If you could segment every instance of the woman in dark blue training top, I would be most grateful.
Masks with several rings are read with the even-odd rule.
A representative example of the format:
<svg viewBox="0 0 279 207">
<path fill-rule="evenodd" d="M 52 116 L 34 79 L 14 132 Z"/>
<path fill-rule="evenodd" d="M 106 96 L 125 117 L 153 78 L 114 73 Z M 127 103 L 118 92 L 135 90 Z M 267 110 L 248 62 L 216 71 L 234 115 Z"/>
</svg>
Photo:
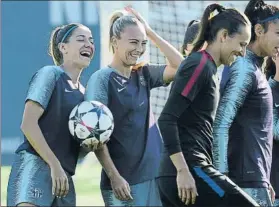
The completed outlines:
<svg viewBox="0 0 279 207">
<path fill-rule="evenodd" d="M 69 131 L 68 126 L 68 118 L 71 111 L 75 106 L 84 100 L 84 88 L 79 81 L 81 71 L 89 65 L 94 54 L 94 43 L 90 29 L 81 24 L 70 24 L 56 28 L 53 32 L 50 41 L 50 53 L 53 58 L 55 65 L 46 66 L 38 70 L 32 78 L 26 98 L 21 128 L 24 135 L 24 143 L 17 149 L 14 163 L 12 167 L 7 190 L 7 206 L 76 206 L 76 201 L 75 190 L 71 176 L 74 175 L 80 149 L 80 143 L 74 140 Z"/>
<path fill-rule="evenodd" d="M 157 175 L 162 145 L 162 140 L 150 106 L 150 89 L 166 85 L 173 80 L 179 65 L 183 61 L 183 56 L 172 46 L 155 33 L 137 12 L 131 8 L 128 8 L 130 15 L 124 15 L 118 12 L 111 18 L 110 33 L 110 42 L 114 54 L 112 62 L 106 67 L 99 70 L 92 75 L 86 88 L 85 99 L 99 101 L 108 106 L 114 116 L 115 124 L 115 128 L 109 142 L 101 148 L 95 152 L 103 168 L 101 180 L 101 189 L 103 198 L 106 206 L 120 206 L 124 205 L 135 206 L 160 206 L 161 204 L 155 181 Z M 168 60 L 168 65 L 161 65 L 143 64 L 135 68 L 137 61 L 144 53 L 146 49 L 147 37 L 161 50 Z"/>
<path fill-rule="evenodd" d="M 234 9 L 226 9 L 218 4 L 212 4 L 207 7 L 203 15 L 201 25 L 201 30 L 194 45 L 193 51 L 182 63 L 175 78 L 170 95 L 159 119 L 159 125 L 164 142 L 165 150 L 161 162 L 159 177 L 157 180 L 161 199 L 163 206 L 181 206 L 191 204 L 194 206 L 255 206 L 258 204 L 224 175 L 217 171 L 212 164 L 212 127 L 216 111 L 219 98 L 219 83 L 217 75 L 217 68 L 222 64 L 230 65 L 235 60 L 236 56 L 244 56 L 246 49 L 251 37 L 251 27 L 250 22 L 245 15 Z M 208 44 L 206 50 L 198 52 L 206 40 Z M 211 14 L 217 9 L 218 13 L 210 18 Z"/>
<path fill-rule="evenodd" d="M 214 150 L 218 156 L 214 157 L 214 166 L 223 173 L 227 173 L 230 178 L 247 193 L 251 196 L 262 206 L 267 207 L 272 205 L 272 199 L 273 189 L 270 183 L 270 177 L 272 157 L 273 133 L 272 92 L 264 74 L 262 71 L 262 66 L 265 57 L 275 56 L 278 52 L 279 44 L 279 8 L 275 6 L 265 3 L 261 0 L 251 0 L 246 7 L 244 12 L 249 19 L 252 25 L 251 36 L 251 40 L 247 48 L 246 57 L 240 57 L 230 66 L 224 68 L 222 75 L 222 84 L 220 101 L 217 111 L 213 129 L 214 145 Z"/>
<path fill-rule="evenodd" d="M 269 81 L 269 84 L 271 88 L 273 97 L 273 149 L 272 158 L 271 173 L 270 180 L 271 184 L 274 189 L 275 193 L 275 200 L 273 204 L 273 206 L 279 206 L 279 55 L 277 54 L 276 56 L 272 58 L 270 57 L 268 58 L 265 71 L 266 71 L 266 76 Z"/>
</svg>

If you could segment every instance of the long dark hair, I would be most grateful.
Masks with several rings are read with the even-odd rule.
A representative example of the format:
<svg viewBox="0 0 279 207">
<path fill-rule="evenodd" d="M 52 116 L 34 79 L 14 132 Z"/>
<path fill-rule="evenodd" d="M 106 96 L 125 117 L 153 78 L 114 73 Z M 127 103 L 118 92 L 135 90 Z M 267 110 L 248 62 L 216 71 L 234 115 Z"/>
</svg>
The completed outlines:
<svg viewBox="0 0 279 207">
<path fill-rule="evenodd" d="M 215 3 L 208 6 L 205 10 L 202 17 L 201 24 L 201 28 L 199 33 L 194 43 L 194 47 L 192 51 L 194 52 L 199 51 L 206 41 L 209 44 L 213 42 L 216 38 L 217 33 L 221 29 L 225 29 L 228 31 L 228 35 L 232 35 L 238 32 L 241 25 L 250 25 L 250 22 L 248 18 L 243 14 L 237 10 L 233 8 L 227 9 L 220 5 Z M 215 10 L 219 13 L 211 18 L 210 18 Z"/>
<path fill-rule="evenodd" d="M 200 26 L 200 20 L 194 20 L 190 21 L 188 25 L 185 33 L 184 38 L 183 44 L 181 48 L 181 53 L 184 55 L 186 55 L 185 52 L 186 49 L 188 44 L 192 44 L 197 36 L 199 32 Z"/>
</svg>

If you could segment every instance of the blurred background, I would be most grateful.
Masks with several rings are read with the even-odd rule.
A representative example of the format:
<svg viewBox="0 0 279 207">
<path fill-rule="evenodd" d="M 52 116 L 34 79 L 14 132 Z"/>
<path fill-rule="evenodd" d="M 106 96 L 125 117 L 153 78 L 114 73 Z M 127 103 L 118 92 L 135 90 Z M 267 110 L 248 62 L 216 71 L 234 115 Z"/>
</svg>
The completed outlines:
<svg viewBox="0 0 279 207">
<path fill-rule="evenodd" d="M 48 45 L 51 32 L 56 26 L 76 22 L 81 23 L 89 27 L 92 31 L 95 41 L 96 52 L 90 67 L 86 69 L 82 75 L 82 81 L 84 85 L 92 73 L 109 63 L 112 55 L 108 49 L 109 19 L 112 12 L 117 9 L 121 9 L 127 5 L 131 5 L 143 15 L 155 31 L 178 49 L 182 46 L 185 30 L 189 21 L 200 18 L 204 9 L 208 4 L 217 2 L 227 7 L 234 7 L 243 11 L 249 1 L 62 1 L 1 1 L 2 39 L 1 43 L 2 49 L 2 70 L 1 91 L 2 95 L 1 110 L 2 114 L 1 121 L 2 134 L 1 135 L 1 206 L 6 206 L 6 191 L 10 167 L 13 161 L 14 152 L 23 139 L 21 132 L 19 128 L 23 111 L 24 103 L 29 81 L 36 70 L 46 65 L 53 64 L 50 56 L 48 56 Z M 100 175 L 101 166 L 91 152 L 85 159 L 80 161 L 74 180 L 76 185 L 77 201 L 77 206 L 101 206 L 103 203 L 99 189 Z M 169 88 L 161 88 L 152 90 L 152 108 L 157 119 L 168 96 Z M 165 63 L 165 59 L 157 48 L 150 42 L 149 46 L 144 58 L 152 63 Z M 278 1 L 269 1 L 269 4 L 279 5 Z"/>
</svg>

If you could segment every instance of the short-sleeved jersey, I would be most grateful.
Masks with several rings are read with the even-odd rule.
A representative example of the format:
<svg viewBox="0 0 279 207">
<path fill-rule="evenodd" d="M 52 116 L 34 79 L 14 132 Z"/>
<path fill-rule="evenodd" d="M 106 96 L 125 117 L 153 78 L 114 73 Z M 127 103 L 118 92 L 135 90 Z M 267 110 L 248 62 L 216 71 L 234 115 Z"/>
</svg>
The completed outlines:
<svg viewBox="0 0 279 207">
<path fill-rule="evenodd" d="M 263 58 L 258 56 L 248 49 L 245 57 L 238 57 L 236 61 L 229 67 L 225 68 L 223 72 L 226 74 L 222 85 L 223 87 L 214 125 L 214 156 L 215 166 L 221 171 L 228 171 L 231 179 L 241 187 L 262 187 L 267 186 L 269 182 L 272 154 L 272 127 L 273 123 L 272 106 L 272 95 L 270 87 L 261 69 Z"/>
<path fill-rule="evenodd" d="M 189 106 L 181 114 L 173 116 L 178 116 L 177 125 L 179 136 L 178 140 L 174 137 L 165 137 L 168 133 L 167 132 L 171 126 L 167 125 L 162 128 L 160 123 L 160 129 L 165 142 L 168 140 L 171 144 L 166 143 L 166 144 L 175 147 L 173 149 L 165 147 L 164 153 L 160 170 L 160 176 L 167 176 L 176 175 L 176 170 L 170 159 L 169 155 L 177 153 L 181 150 L 188 164 L 208 163 L 207 164 L 212 163 L 212 127 L 219 99 L 219 85 L 216 65 L 210 55 L 205 51 L 200 52 L 194 52 L 182 62 L 174 80 L 172 89 L 170 93 L 169 99 L 181 96 L 190 101 Z M 168 100 L 161 116 L 165 114 L 172 114 L 172 108 L 181 107 L 183 103 L 176 103 L 172 107 L 167 105 L 174 102 Z M 164 110 L 168 107 L 168 111 Z M 178 143 L 174 143 L 176 139 Z"/>
<path fill-rule="evenodd" d="M 279 82 L 278 82 L 271 77 L 269 80 L 269 84 L 271 88 L 273 97 L 273 146 L 272 163 L 270 180 L 273 187 L 275 191 L 276 197 L 279 198 Z"/>
<path fill-rule="evenodd" d="M 80 85 L 79 90 L 71 86 L 71 78 L 58 66 L 45 66 L 36 72 L 31 81 L 26 98 L 26 102 L 30 100 L 37 103 L 45 110 L 39 121 L 39 126 L 47 143 L 58 159 L 65 170 L 72 175 L 74 175 L 79 153 L 79 143 L 73 139 L 69 131 L 68 124 L 69 116 L 72 109 L 78 104 L 84 100 L 84 88 Z M 20 145 L 16 152 L 24 150 L 34 154 L 38 155 L 25 136 L 24 141 L 22 145 Z"/>
<path fill-rule="evenodd" d="M 114 119 L 115 127 L 110 140 L 107 145 L 111 157 L 115 165 L 121 176 L 125 178 L 130 185 L 140 183 L 149 180 L 154 179 L 158 171 L 162 142 L 161 137 L 150 106 L 150 90 L 155 87 L 159 87 L 164 85 L 163 76 L 165 65 L 146 65 L 141 68 L 132 71 L 129 79 L 122 76 L 114 69 L 109 67 L 101 69 L 94 73 L 89 80 L 86 89 L 85 96 L 85 100 L 93 100 L 98 101 L 106 105 L 112 112 Z M 102 171 L 101 184 L 101 189 L 111 189 L 110 181 L 104 171 Z"/>
</svg>

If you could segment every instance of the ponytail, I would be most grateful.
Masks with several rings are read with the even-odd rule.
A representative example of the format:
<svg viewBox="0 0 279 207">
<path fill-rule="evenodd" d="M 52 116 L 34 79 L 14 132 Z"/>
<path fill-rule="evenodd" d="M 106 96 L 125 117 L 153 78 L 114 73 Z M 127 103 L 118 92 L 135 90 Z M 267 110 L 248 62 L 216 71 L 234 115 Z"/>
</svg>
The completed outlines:
<svg viewBox="0 0 279 207">
<path fill-rule="evenodd" d="M 268 4 L 267 4 L 262 0 L 250 0 L 248 4 L 245 9 L 245 14 L 249 19 L 250 20 L 252 25 L 251 32 L 251 43 L 255 41 L 256 40 L 255 27 L 256 24 L 261 24 L 266 32 L 268 29 L 269 22 L 270 22 L 276 19 L 279 19 L 278 12 L 279 14 L 279 8 L 275 6 Z"/>
<path fill-rule="evenodd" d="M 215 10 L 217 10 L 219 14 L 220 13 L 226 9 L 222 6 L 218 4 L 210 4 L 205 10 L 202 17 L 201 23 L 201 27 L 196 39 L 193 44 L 194 44 L 193 52 L 199 51 L 207 40 L 208 40 L 210 29 L 210 25 L 213 14 Z"/>
<path fill-rule="evenodd" d="M 125 14 L 124 11 L 118 10 L 116 11 L 112 14 L 110 18 L 109 35 L 109 49 L 112 49 L 114 53 L 114 50 L 111 44 L 111 41 L 112 37 L 118 32 L 115 30 L 119 30 L 119 28 L 114 28 L 115 22 L 122 17 L 126 15 Z"/>
<path fill-rule="evenodd" d="M 57 27 L 52 33 L 50 40 L 49 50 L 49 54 L 52 58 L 55 64 L 55 65 L 59 65 L 61 64 L 62 56 L 61 52 L 59 51 L 58 46 L 59 42 L 58 44 L 57 39 L 58 34 L 61 29 L 61 27 Z"/>
</svg>

